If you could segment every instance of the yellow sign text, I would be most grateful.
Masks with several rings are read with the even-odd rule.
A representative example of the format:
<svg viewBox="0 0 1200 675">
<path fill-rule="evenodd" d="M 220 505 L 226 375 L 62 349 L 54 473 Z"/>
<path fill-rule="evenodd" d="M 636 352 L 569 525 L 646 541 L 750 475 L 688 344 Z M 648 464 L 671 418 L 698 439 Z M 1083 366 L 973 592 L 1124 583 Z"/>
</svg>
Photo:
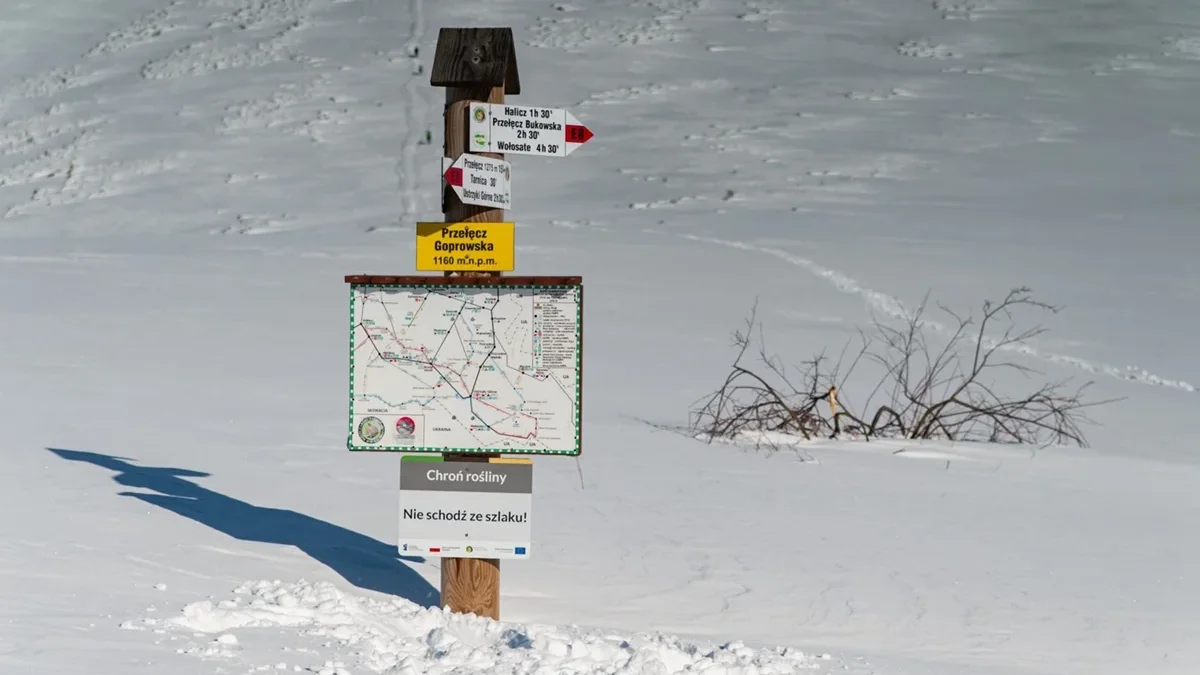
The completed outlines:
<svg viewBox="0 0 1200 675">
<path fill-rule="evenodd" d="M 476 271 L 509 272 L 515 269 L 515 224 L 511 222 L 465 222 L 453 223 L 419 222 L 416 228 L 416 271 Z"/>
</svg>

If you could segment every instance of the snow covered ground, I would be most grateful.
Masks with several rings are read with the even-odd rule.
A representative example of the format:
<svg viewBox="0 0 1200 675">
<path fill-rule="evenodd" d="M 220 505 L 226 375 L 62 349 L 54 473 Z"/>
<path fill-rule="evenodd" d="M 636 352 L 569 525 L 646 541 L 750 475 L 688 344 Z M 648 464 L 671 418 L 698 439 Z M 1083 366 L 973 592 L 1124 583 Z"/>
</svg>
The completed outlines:
<svg viewBox="0 0 1200 675">
<path fill-rule="evenodd" d="M 5 465 L 0 477 L 0 672 L 75 675 L 300 671 L 322 673 L 970 673 L 1019 674 L 1194 673 L 1200 662 L 1200 463 L 1192 423 L 1200 397 L 1197 158 L 1200 154 L 1200 10 L 1185 3 L 1003 0 L 638 0 L 438 2 L 383 0 L 46 0 L 7 3 L 0 31 L 0 432 Z M 537 459 L 534 560 L 503 565 L 502 626 L 436 610 L 437 562 L 395 557 L 397 457 L 348 454 L 345 445 L 345 273 L 411 273 L 414 221 L 438 219 L 441 94 L 427 83 L 437 29 L 457 25 L 512 25 L 517 35 L 524 104 L 567 107 L 598 135 L 566 160 L 512 157 L 520 273 L 583 275 L 588 290 L 586 446 L 582 459 Z M 1097 380 L 1096 397 L 1124 399 L 1097 411 L 1089 450 L 884 443 L 812 443 L 798 453 L 757 453 L 690 440 L 644 423 L 679 424 L 691 403 L 718 383 L 732 355 L 728 338 L 756 301 L 772 347 L 798 359 L 840 345 L 873 316 L 894 317 L 925 295 L 967 310 L 1022 283 L 1065 309 L 1022 360 L 1052 376 Z"/>
</svg>

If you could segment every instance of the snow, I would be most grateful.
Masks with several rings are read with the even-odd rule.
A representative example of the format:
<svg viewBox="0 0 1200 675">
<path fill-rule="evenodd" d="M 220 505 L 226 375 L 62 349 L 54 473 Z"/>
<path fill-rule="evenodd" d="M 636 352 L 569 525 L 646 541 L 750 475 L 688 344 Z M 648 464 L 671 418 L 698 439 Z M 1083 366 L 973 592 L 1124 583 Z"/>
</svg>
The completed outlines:
<svg viewBox="0 0 1200 675">
<path fill-rule="evenodd" d="M 383 601 L 350 596 L 328 583 L 261 581 L 234 589 L 233 598 L 216 603 L 207 600 L 189 604 L 170 624 L 204 635 L 220 634 L 208 642 L 226 646 L 221 655 L 231 656 L 239 642 L 229 630 L 248 628 L 302 628 L 306 634 L 337 644 L 353 654 L 369 671 L 402 674 L 433 673 L 518 673 L 535 672 L 580 673 L 590 672 L 641 673 L 780 674 L 815 668 L 823 655 L 807 655 L 792 649 L 757 650 L 738 642 L 709 646 L 658 634 L 622 636 L 596 630 L 540 625 L 510 626 L 474 616 L 456 615 L 437 608 L 423 608 L 399 598 Z M 309 669 L 327 675 L 350 672 L 344 662 L 330 661 Z"/>
<path fill-rule="evenodd" d="M 0 510 L 0 672 L 97 675 L 187 673 L 820 673 L 1054 675 L 1195 672 L 1199 630 L 1200 459 L 1191 426 L 1200 379 L 1195 166 L 1200 9 L 1163 0 L 1134 2 L 681 0 L 444 2 L 368 0 L 57 0 L 11 4 L 0 26 L 0 378 Z M 441 93 L 427 79 L 439 27 L 510 24 L 516 33 L 524 105 L 565 107 L 597 135 L 565 160 L 512 156 L 518 273 L 583 275 L 587 290 L 584 456 L 536 459 L 534 559 L 503 564 L 501 624 L 437 609 L 438 561 L 396 557 L 397 456 L 345 452 L 345 274 L 412 272 L 414 222 L 439 219 Z M 1096 379 L 1094 397 L 1121 399 L 1093 412 L 1090 449 L 823 440 L 766 452 L 663 432 L 727 374 L 729 338 L 756 302 L 770 347 L 797 361 L 843 344 L 874 317 L 894 321 L 926 296 L 966 311 L 1021 284 L 1064 308 L 1016 358 L 1053 378 Z"/>
</svg>

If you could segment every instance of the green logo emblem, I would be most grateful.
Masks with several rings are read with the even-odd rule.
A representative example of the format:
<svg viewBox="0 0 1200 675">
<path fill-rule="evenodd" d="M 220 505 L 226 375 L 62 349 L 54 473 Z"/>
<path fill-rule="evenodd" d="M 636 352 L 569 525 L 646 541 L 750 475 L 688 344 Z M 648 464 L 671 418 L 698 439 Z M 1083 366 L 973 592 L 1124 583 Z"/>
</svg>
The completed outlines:
<svg viewBox="0 0 1200 675">
<path fill-rule="evenodd" d="M 386 430 L 384 423 L 377 417 L 371 416 L 361 420 L 357 428 L 358 435 L 362 441 L 368 444 L 375 444 L 382 440 Z"/>
</svg>

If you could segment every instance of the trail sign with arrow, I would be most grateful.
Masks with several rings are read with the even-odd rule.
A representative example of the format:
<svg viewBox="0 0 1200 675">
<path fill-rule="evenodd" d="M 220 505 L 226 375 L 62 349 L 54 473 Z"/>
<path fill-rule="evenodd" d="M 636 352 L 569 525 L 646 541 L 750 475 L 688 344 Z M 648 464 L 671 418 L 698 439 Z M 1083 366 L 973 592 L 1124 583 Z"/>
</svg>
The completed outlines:
<svg viewBox="0 0 1200 675">
<path fill-rule="evenodd" d="M 508 210 L 511 205 L 511 169 L 508 161 L 482 156 L 463 153 L 451 162 L 449 158 L 443 158 L 443 177 L 452 188 L 462 203 Z"/>
<path fill-rule="evenodd" d="M 520 154 L 554 157 L 565 157 L 594 136 L 593 132 L 564 109 L 499 104 L 478 102 L 470 106 L 468 151 Z"/>
</svg>

